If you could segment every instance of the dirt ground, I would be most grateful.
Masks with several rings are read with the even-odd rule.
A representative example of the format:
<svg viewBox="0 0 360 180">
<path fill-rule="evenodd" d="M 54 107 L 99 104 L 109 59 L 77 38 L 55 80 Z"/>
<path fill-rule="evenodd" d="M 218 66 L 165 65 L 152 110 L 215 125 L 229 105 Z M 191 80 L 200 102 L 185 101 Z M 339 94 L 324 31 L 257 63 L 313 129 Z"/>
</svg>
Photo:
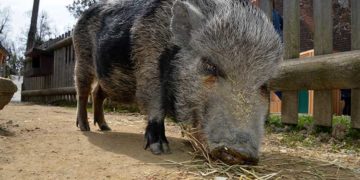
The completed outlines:
<svg viewBox="0 0 360 180">
<path fill-rule="evenodd" d="M 167 123 L 167 132 L 172 150 L 172 154 L 155 156 L 143 149 L 144 141 L 143 137 L 145 124 L 144 116 L 135 113 L 106 113 L 106 119 L 113 130 L 109 132 L 100 132 L 97 127 L 91 125 L 91 132 L 81 132 L 75 126 L 75 119 L 76 113 L 74 108 L 67 108 L 26 104 L 9 104 L 4 110 L 0 111 L 0 179 L 128 179 L 212 179 L 214 176 L 202 176 L 199 172 L 191 170 L 181 165 L 172 164 L 167 162 L 183 162 L 191 160 L 193 156 L 189 153 L 192 149 L 181 136 L 180 129 L 176 124 Z M 261 162 L 257 168 L 259 172 L 270 173 L 275 173 L 274 179 L 360 179 L 360 154 L 355 152 L 351 153 L 347 152 L 332 153 L 323 148 L 307 149 L 302 147 L 292 148 L 283 147 L 279 142 L 282 136 L 271 134 L 265 136 L 261 154 Z M 89 114 L 89 121 L 92 122 L 92 114 Z"/>
</svg>

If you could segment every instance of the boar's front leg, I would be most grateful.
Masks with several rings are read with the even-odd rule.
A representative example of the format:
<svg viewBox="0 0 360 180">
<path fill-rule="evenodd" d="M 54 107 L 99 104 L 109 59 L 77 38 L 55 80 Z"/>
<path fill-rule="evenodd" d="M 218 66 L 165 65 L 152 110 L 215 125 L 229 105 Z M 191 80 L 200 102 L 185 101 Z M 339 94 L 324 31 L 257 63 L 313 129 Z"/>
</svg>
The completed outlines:
<svg viewBox="0 0 360 180">
<path fill-rule="evenodd" d="M 162 103 L 161 82 L 160 82 L 158 65 L 150 60 L 148 61 L 144 61 L 138 66 L 137 75 L 137 87 L 136 96 L 138 104 L 140 108 L 143 112 L 147 114 L 148 123 L 146 128 L 145 137 L 146 144 L 145 145 L 145 149 L 150 149 L 153 154 L 169 153 L 169 149 L 168 142 L 165 135 L 165 128 L 164 124 L 165 112 Z M 142 52 L 138 52 L 135 56 L 135 58 L 139 56 L 141 57 L 145 57 L 146 53 Z M 157 54 L 149 59 L 156 60 Z"/>
<path fill-rule="evenodd" d="M 149 113 L 148 119 L 148 123 L 146 128 L 145 137 L 146 142 L 145 149 L 150 148 L 150 149 L 153 154 L 170 153 L 170 149 L 168 143 L 168 141 L 165 135 L 165 124 L 164 126 L 165 113 L 162 107 L 161 100 L 160 96 L 156 96 L 160 98 L 154 98 L 152 105 L 151 103 L 151 109 Z"/>
</svg>

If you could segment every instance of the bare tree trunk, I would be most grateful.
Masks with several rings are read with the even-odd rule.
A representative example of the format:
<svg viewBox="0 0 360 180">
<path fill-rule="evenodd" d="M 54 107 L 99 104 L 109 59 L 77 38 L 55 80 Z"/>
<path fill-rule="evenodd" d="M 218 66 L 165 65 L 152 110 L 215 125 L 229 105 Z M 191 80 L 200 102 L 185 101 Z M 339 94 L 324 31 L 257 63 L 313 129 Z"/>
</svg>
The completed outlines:
<svg viewBox="0 0 360 180">
<path fill-rule="evenodd" d="M 28 36 L 26 50 L 27 51 L 33 47 L 35 43 L 35 39 L 37 26 L 37 21 L 38 17 L 39 7 L 40 0 L 34 0 L 32 14 L 31 18 L 31 22 L 29 31 Z"/>
<path fill-rule="evenodd" d="M 10 17 L 9 18 L 10 15 L 8 11 L 6 12 L 3 13 L 5 14 L 1 14 L 3 17 L 4 15 L 4 17 L 0 23 L 0 34 L 2 34 L 4 29 L 5 29 L 6 25 L 9 23 Z"/>
</svg>

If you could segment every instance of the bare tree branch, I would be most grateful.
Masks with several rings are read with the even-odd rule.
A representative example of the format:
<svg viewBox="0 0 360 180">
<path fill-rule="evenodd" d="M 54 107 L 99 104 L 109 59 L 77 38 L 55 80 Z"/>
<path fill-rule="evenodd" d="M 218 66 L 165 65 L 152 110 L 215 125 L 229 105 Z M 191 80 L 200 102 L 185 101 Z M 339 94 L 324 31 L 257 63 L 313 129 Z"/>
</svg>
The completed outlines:
<svg viewBox="0 0 360 180">
<path fill-rule="evenodd" d="M 6 35 L 5 35 L 9 29 L 10 17 L 10 8 L 7 7 L 7 8 L 0 9 L 0 42 L 3 42 L 4 40 Z"/>
<path fill-rule="evenodd" d="M 71 14 L 76 18 L 80 17 L 83 12 L 90 7 L 99 1 L 100 0 L 74 0 L 73 3 L 67 6 L 66 7 Z"/>
</svg>

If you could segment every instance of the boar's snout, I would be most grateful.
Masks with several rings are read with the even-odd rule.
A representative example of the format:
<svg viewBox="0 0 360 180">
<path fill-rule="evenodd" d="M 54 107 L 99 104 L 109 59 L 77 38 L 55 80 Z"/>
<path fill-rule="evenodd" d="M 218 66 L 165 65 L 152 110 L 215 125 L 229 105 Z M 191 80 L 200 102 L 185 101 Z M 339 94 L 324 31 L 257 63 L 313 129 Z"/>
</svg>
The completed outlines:
<svg viewBox="0 0 360 180">
<path fill-rule="evenodd" d="M 233 165 L 236 164 L 240 164 L 255 165 L 258 163 L 259 159 L 257 155 L 253 155 L 249 152 L 248 152 L 244 149 L 237 149 L 231 148 L 224 146 L 220 146 L 222 147 L 218 147 L 211 151 L 211 156 L 216 159 L 218 159 L 227 164 Z"/>
</svg>

